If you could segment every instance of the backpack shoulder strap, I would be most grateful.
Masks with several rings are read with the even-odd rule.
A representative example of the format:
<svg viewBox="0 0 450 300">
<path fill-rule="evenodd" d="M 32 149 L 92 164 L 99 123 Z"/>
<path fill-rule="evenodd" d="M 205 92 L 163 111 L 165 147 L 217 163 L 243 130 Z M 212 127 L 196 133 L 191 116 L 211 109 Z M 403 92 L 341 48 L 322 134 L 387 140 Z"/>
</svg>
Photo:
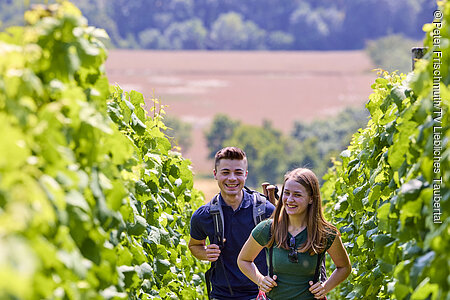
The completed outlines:
<svg viewBox="0 0 450 300">
<path fill-rule="evenodd" d="M 323 252 L 318 254 L 317 261 L 314 278 L 314 283 L 319 282 L 324 282 L 326 279 L 325 259 L 325 251 Z M 325 273 L 325 277 L 324 279 L 324 275 Z"/>
<path fill-rule="evenodd" d="M 266 203 L 267 199 L 266 196 L 256 191 L 252 190 L 247 187 L 244 186 L 244 190 L 250 194 L 252 195 L 253 201 L 253 219 L 256 227 L 261 221 L 262 221 L 266 219 L 265 215 L 266 209 Z"/>
<path fill-rule="evenodd" d="M 255 226 L 265 219 L 266 207 L 266 198 L 262 195 L 257 192 L 253 192 L 253 217 L 255 225 Z"/>
<path fill-rule="evenodd" d="M 269 248 L 269 263 L 268 270 L 269 274 L 268 274 L 270 278 L 273 278 L 273 250 L 273 246 Z"/>
<path fill-rule="evenodd" d="M 224 219 L 222 207 L 219 200 L 219 193 L 210 201 L 210 213 L 213 219 L 214 233 L 213 241 L 210 242 L 218 245 L 222 249 L 224 238 Z M 221 263 L 225 269 L 222 255 L 221 254 L 216 262 L 211 263 L 211 267 L 208 271 L 208 279 L 205 272 L 205 277 L 207 284 L 208 299 L 211 299 L 211 286 L 212 270 L 216 267 L 216 263 Z M 225 278 L 228 286 L 229 291 L 231 296 L 233 296 L 233 292 L 226 272 L 223 268 Z"/>
<path fill-rule="evenodd" d="M 210 243 L 214 243 L 220 246 L 223 245 L 224 235 L 224 219 L 223 214 L 222 207 L 219 200 L 219 194 L 218 194 L 214 196 L 214 197 L 210 202 L 210 213 L 213 219 L 214 231 L 214 240 Z"/>
<path fill-rule="evenodd" d="M 273 278 L 273 249 L 274 245 L 273 245 L 268 249 L 269 255 L 269 261 L 268 270 L 268 274 L 270 278 Z M 271 238 L 272 236 L 272 232 L 270 227 L 269 234 L 269 242 Z"/>
<path fill-rule="evenodd" d="M 320 270 L 320 280 L 321 282 L 325 282 L 327 280 L 326 267 L 326 260 L 325 253 L 322 258 Z"/>
</svg>

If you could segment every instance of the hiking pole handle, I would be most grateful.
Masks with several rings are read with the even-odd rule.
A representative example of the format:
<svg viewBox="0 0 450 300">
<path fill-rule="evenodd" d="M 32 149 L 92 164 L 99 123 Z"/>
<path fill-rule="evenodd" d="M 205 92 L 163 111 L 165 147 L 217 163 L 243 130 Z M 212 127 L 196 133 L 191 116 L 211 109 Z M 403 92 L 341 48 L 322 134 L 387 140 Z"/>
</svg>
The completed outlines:
<svg viewBox="0 0 450 300">
<path fill-rule="evenodd" d="M 269 200 L 272 204 L 276 206 L 275 189 L 277 188 L 273 185 L 269 185 L 266 187 L 267 191 L 268 195 L 267 195 Z"/>
<path fill-rule="evenodd" d="M 267 188 L 270 184 L 269 182 L 263 182 L 261 185 L 263 190 L 263 194 L 267 197 L 268 197 L 268 193 Z"/>
</svg>

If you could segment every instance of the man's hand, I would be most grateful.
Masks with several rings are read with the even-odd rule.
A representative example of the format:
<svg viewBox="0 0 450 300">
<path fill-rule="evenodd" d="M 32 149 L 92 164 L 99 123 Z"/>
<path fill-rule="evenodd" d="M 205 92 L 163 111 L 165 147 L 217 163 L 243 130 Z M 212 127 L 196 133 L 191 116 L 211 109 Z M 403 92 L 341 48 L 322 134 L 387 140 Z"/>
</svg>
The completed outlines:
<svg viewBox="0 0 450 300">
<path fill-rule="evenodd" d="M 206 246 L 206 257 L 208 261 L 213 262 L 217 260 L 219 258 L 221 251 L 218 245 L 214 244 L 209 244 L 211 245 Z"/>
<path fill-rule="evenodd" d="M 193 239 L 191 236 L 188 246 L 192 254 L 197 258 L 201 260 L 206 260 L 212 262 L 216 261 L 219 258 L 221 251 L 218 245 L 214 244 L 206 245 L 206 240 L 199 240 Z M 224 244 L 226 241 L 226 239 L 224 239 Z"/>
</svg>

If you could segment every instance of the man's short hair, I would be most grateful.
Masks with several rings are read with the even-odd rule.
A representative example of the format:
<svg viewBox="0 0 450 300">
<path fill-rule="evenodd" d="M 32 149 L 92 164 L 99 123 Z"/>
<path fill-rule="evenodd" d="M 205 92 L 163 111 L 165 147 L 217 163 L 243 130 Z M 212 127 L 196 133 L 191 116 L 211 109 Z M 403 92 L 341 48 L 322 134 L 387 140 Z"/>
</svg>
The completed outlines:
<svg viewBox="0 0 450 300">
<path fill-rule="evenodd" d="M 229 159 L 244 160 L 244 158 L 247 162 L 247 158 L 245 153 L 242 149 L 235 147 L 227 147 L 220 149 L 215 155 L 215 168 L 216 172 L 221 159 Z"/>
</svg>

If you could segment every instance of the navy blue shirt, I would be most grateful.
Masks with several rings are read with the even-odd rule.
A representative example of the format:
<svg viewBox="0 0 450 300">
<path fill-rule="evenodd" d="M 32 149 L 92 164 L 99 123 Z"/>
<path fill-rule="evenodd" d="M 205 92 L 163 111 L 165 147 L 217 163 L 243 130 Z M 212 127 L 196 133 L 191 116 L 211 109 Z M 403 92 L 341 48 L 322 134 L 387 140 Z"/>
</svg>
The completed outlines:
<svg viewBox="0 0 450 300">
<path fill-rule="evenodd" d="M 253 196 L 243 189 L 244 196 L 240 206 L 234 212 L 231 206 L 227 205 L 221 196 L 219 196 L 219 202 L 222 206 L 224 221 L 224 236 L 226 241 L 221 252 L 221 257 L 223 264 L 219 262 L 220 258 L 215 262 L 216 266 L 212 271 L 211 280 L 212 289 L 211 294 L 211 298 L 226 299 L 235 299 L 246 300 L 255 298 L 258 294 L 258 287 L 239 270 L 237 263 L 237 258 L 242 247 L 249 237 L 252 230 L 255 226 L 253 218 Z M 209 212 L 210 208 L 210 203 L 202 206 L 195 211 L 191 219 L 191 229 L 190 234 L 193 239 L 200 240 L 204 240 L 208 237 L 211 242 L 213 240 L 214 232 L 213 220 Z M 265 255 L 265 250 L 261 252 L 254 261 L 262 274 L 267 274 L 267 267 Z M 274 209 L 273 205 L 268 201 L 266 203 L 266 218 L 270 217 Z M 233 292 L 233 297 L 230 293 L 227 281 L 227 277 Z M 225 278 L 224 269 L 227 274 Z"/>
</svg>

